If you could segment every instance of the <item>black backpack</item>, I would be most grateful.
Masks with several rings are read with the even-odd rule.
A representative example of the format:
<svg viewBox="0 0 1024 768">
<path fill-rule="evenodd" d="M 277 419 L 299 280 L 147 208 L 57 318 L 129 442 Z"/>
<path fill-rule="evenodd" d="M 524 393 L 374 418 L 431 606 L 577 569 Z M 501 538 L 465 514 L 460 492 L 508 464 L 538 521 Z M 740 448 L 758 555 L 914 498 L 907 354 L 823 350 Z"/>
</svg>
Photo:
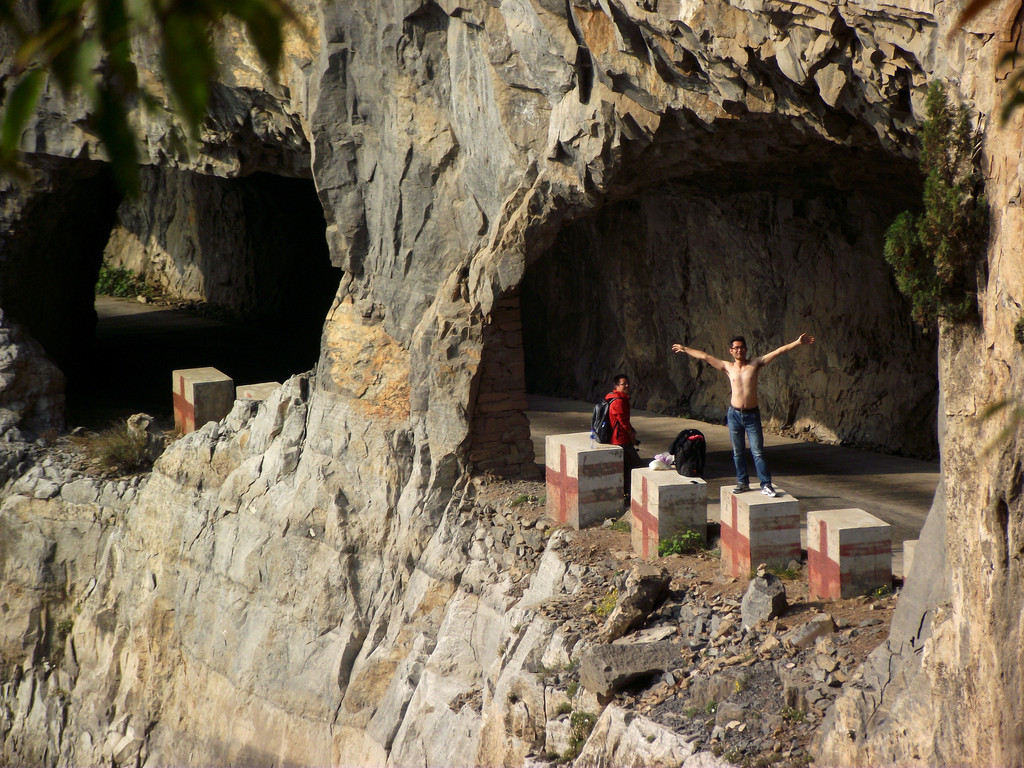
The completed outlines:
<svg viewBox="0 0 1024 768">
<path fill-rule="evenodd" d="M 591 433 L 596 439 L 597 443 L 609 444 L 612 437 L 612 425 L 610 424 L 609 413 L 611 400 L 603 398 L 593 407 L 592 420 L 592 428 Z"/>
<path fill-rule="evenodd" d="M 703 433 L 695 429 L 684 429 L 677 436 L 673 442 L 670 451 L 674 458 L 677 472 L 681 475 L 691 477 L 701 477 L 704 471 L 706 455 L 706 442 Z"/>
</svg>

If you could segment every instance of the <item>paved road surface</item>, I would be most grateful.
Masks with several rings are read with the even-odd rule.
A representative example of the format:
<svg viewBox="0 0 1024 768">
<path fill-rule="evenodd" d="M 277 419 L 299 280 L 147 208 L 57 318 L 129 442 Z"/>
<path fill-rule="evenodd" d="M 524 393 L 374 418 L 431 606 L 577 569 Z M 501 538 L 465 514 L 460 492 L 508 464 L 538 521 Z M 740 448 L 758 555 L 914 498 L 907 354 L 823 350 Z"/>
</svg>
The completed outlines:
<svg viewBox="0 0 1024 768">
<path fill-rule="evenodd" d="M 98 321 L 94 376 L 70 403 L 71 426 L 92 421 L 103 427 L 113 418 L 144 410 L 167 419 L 170 414 L 170 370 L 211 365 L 231 375 L 239 383 L 279 380 L 315 365 L 319 339 L 316 333 L 301 332 L 274 324 L 223 323 L 176 310 L 149 306 L 126 300 L 97 297 Z M 894 573 L 902 573 L 902 541 L 918 537 L 938 481 L 938 464 L 766 435 L 767 457 L 776 487 L 798 498 L 804 519 L 808 510 L 858 507 L 887 521 L 893 526 Z M 719 487 L 736 482 L 726 427 L 635 410 L 632 419 L 643 442 L 639 450 L 645 459 L 667 450 L 679 430 L 698 427 L 705 435 L 709 446 L 705 475 L 709 488 L 709 518 L 718 521 Z M 590 403 L 531 395 L 529 415 L 538 464 L 543 467 L 545 434 L 589 431 Z M 310 342 L 300 346 L 295 339 L 309 337 Z"/>
<path fill-rule="evenodd" d="M 95 343 L 89 354 L 90 370 L 82 371 L 68 387 L 68 423 L 70 427 L 81 425 L 98 428 L 143 410 L 168 423 L 171 417 L 171 372 L 175 369 L 212 366 L 231 376 L 238 385 L 281 380 L 314 367 L 319 351 L 319 327 L 297 327 L 278 322 L 219 321 L 176 309 L 143 304 L 127 299 L 98 296 L 95 305 L 98 317 Z"/>
<path fill-rule="evenodd" d="M 765 434 L 767 460 L 776 488 L 788 492 L 799 500 L 802 521 L 809 510 L 860 508 L 893 525 L 894 573 L 902 574 L 902 541 L 917 538 L 931 504 L 939 477 L 939 463 L 891 456 L 849 448 L 812 443 Z M 639 451 L 645 460 L 668 449 L 677 433 L 684 428 L 699 428 L 706 436 L 708 452 L 705 475 L 709 488 L 709 520 L 719 521 L 719 490 L 722 485 L 735 485 L 735 475 L 728 432 L 725 426 L 633 410 L 632 421 L 642 442 Z M 538 464 L 544 466 L 544 435 L 589 431 L 592 403 L 530 395 L 528 415 Z M 748 452 L 748 465 L 752 474 L 752 485 L 756 488 L 756 477 Z"/>
</svg>

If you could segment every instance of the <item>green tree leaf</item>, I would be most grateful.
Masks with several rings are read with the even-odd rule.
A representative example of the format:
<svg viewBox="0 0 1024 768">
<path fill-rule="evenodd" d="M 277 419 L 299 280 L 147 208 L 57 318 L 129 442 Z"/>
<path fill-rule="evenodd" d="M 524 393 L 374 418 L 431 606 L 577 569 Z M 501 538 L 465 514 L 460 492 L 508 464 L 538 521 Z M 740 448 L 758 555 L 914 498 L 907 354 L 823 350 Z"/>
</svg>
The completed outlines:
<svg viewBox="0 0 1024 768">
<path fill-rule="evenodd" d="M 208 36 L 206 19 L 198 15 L 181 12 L 164 17 L 162 21 L 163 49 L 162 64 L 176 102 L 184 117 L 193 139 L 198 140 L 198 128 L 205 114 L 209 98 L 209 81 L 216 75 L 216 64 L 211 43 Z"/>
<path fill-rule="evenodd" d="M 283 47 L 282 30 L 283 18 L 279 8 L 276 4 L 262 0 L 237 0 L 231 5 L 231 9 L 245 25 L 252 43 L 256 48 L 261 58 L 272 71 L 276 71 L 279 66 Z"/>
<path fill-rule="evenodd" d="M 131 194 L 138 190 L 138 157 L 135 137 L 128 121 L 126 108 L 121 94 L 108 87 L 104 86 L 99 89 L 99 96 L 92 122 L 102 142 L 108 153 L 115 178 L 121 188 Z"/>
<path fill-rule="evenodd" d="M 42 69 L 33 69 L 24 74 L 12 91 L 7 101 L 2 123 L 0 127 L 0 155 L 5 159 L 13 156 L 19 145 L 21 136 L 31 117 L 39 98 L 46 76 Z"/>
<path fill-rule="evenodd" d="M 210 30 L 226 16 L 239 20 L 271 75 L 279 67 L 283 51 L 283 24 L 292 23 L 309 35 L 286 0 L 36 0 L 32 20 L 22 16 L 19 0 L 0 0 L 0 25 L 13 32 L 19 43 L 9 69 L 16 75 L 27 72 L 7 94 L 3 117 L 0 123 L 0 164 L 8 171 L 16 170 L 16 147 L 36 105 L 47 71 L 66 95 L 80 90 L 90 105 L 89 124 L 103 144 L 122 185 L 137 177 L 137 169 L 129 170 L 127 163 L 137 163 L 138 149 L 128 118 L 130 110 L 141 107 L 156 113 L 166 106 L 139 84 L 138 71 L 132 57 L 132 36 L 139 33 L 154 34 L 159 37 L 161 69 L 174 105 L 191 139 L 197 142 L 210 97 L 210 83 L 218 71 Z M 169 136 L 181 135 L 180 126 L 171 125 Z M 188 147 L 178 147 L 181 157 L 188 156 Z"/>
</svg>

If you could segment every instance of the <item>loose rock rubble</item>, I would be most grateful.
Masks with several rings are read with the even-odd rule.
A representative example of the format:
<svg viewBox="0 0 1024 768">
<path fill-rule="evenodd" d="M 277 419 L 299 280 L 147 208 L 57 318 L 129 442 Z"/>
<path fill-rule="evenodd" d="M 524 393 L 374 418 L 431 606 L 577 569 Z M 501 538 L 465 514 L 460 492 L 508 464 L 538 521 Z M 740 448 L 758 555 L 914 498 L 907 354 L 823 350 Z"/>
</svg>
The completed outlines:
<svg viewBox="0 0 1024 768">
<path fill-rule="evenodd" d="M 807 749 L 817 726 L 845 684 L 856 683 L 858 665 L 885 637 L 896 596 L 858 598 L 824 604 L 807 602 L 806 569 L 790 564 L 798 577 L 781 581 L 769 572 L 750 581 L 722 577 L 716 553 L 669 557 L 651 565 L 635 559 L 629 549 L 629 534 L 602 528 L 578 531 L 558 529 L 550 543 L 578 574 L 578 586 L 570 594 L 547 600 L 536 609 L 544 618 L 560 623 L 560 632 L 580 638 L 572 653 L 572 662 L 559 671 L 545 670 L 545 683 L 579 704 L 578 685 L 590 692 L 597 709 L 613 706 L 672 731 L 692 746 L 694 753 L 709 752 L 728 763 L 743 765 L 803 766 L 812 759 Z M 492 515 L 503 523 L 493 539 L 515 539 L 521 526 L 536 531 L 543 493 L 540 483 L 523 492 L 517 483 L 506 497 L 536 499 L 514 511 L 496 503 Z M 636 584 L 656 581 L 659 570 L 665 577 L 668 592 L 636 623 Z M 768 620 L 745 619 L 743 605 L 749 582 L 755 598 L 767 595 L 765 611 L 783 614 Z M 548 723 L 548 731 L 567 735 L 572 730 L 570 711 Z M 625 605 L 631 605 L 632 630 L 619 618 Z M 556 752 L 535 757 L 532 765 L 555 762 Z M 523 550 L 523 558 L 533 558 L 537 550 Z"/>
</svg>

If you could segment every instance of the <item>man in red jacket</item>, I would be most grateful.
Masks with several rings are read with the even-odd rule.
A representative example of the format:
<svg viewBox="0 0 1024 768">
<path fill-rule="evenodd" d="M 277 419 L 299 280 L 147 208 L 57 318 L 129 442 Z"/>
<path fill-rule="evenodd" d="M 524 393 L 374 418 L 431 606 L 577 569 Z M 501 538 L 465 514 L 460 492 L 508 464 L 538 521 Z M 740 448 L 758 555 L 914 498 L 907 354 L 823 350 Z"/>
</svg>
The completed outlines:
<svg viewBox="0 0 1024 768">
<path fill-rule="evenodd" d="M 605 399 L 610 401 L 609 408 L 609 422 L 612 428 L 611 444 L 622 447 L 623 455 L 625 497 L 630 498 L 630 477 L 632 469 L 647 465 L 640 457 L 635 446 L 640 444 L 635 431 L 630 422 L 630 404 L 629 400 L 630 384 L 628 377 L 622 373 L 613 378 L 614 390 L 607 394 Z"/>
</svg>

